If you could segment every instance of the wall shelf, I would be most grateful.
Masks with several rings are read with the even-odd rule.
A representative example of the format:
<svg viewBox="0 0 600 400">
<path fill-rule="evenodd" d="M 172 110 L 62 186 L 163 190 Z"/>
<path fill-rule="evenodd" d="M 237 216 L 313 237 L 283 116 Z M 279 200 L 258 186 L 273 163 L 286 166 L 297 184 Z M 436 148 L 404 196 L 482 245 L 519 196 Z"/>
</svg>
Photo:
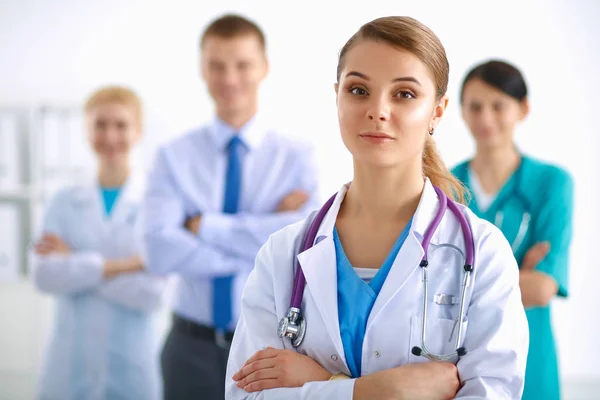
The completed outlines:
<svg viewBox="0 0 600 400">
<path fill-rule="evenodd" d="M 29 107 L 0 107 L 0 259 L 4 260 L 0 273 L 0 281 L 13 281 L 14 276 L 21 278 L 27 274 L 28 247 L 40 229 L 43 216 L 43 210 L 47 200 L 60 188 L 81 180 L 82 175 L 93 169 L 94 159 L 86 143 L 84 132 L 82 111 L 79 107 L 59 106 L 48 104 L 42 104 Z"/>
</svg>

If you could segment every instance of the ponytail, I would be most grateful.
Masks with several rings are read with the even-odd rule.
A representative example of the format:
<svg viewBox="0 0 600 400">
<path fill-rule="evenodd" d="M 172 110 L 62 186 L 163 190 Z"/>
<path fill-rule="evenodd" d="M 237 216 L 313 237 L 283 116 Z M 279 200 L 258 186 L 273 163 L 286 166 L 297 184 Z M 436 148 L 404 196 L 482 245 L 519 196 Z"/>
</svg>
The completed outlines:
<svg viewBox="0 0 600 400">
<path fill-rule="evenodd" d="M 423 152 L 423 174 L 430 180 L 433 185 L 438 187 L 451 199 L 464 204 L 467 202 L 467 191 L 463 184 L 450 172 L 443 161 L 441 156 L 437 148 L 435 141 L 428 135 Z"/>
</svg>

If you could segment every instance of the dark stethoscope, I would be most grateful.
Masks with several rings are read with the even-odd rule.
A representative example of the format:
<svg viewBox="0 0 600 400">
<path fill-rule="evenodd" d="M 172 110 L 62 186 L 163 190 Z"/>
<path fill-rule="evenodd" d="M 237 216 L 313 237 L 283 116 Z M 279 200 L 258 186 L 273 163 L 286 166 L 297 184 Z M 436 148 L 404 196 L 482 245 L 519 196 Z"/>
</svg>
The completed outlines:
<svg viewBox="0 0 600 400">
<path fill-rule="evenodd" d="M 412 348 L 412 353 L 417 356 L 423 356 L 433 361 L 444 361 L 462 357 L 466 354 L 467 350 L 460 346 L 462 336 L 464 308 L 467 288 L 473 268 L 474 256 L 474 241 L 471 229 L 467 220 L 456 203 L 449 199 L 442 190 L 434 186 L 439 199 L 439 208 L 433 220 L 426 231 L 422 241 L 424 255 L 420 263 L 424 288 L 423 303 L 422 308 L 423 312 L 421 336 L 421 347 L 416 346 Z M 457 316 L 458 330 L 455 345 L 455 351 L 449 354 L 439 355 L 432 353 L 426 346 L 425 341 L 427 326 L 426 322 L 427 316 L 428 280 L 427 269 L 428 265 L 427 250 L 432 236 L 439 225 L 448 207 L 460 223 L 466 248 L 466 257 L 463 276 L 459 316 Z M 302 298 L 306 283 L 305 277 L 300 264 L 298 262 L 290 305 L 286 315 L 280 321 L 277 328 L 278 337 L 290 339 L 293 347 L 299 347 L 304 339 L 306 331 L 306 319 L 302 316 L 301 309 Z M 318 230 L 324 218 L 336 198 L 334 194 L 319 211 L 310 225 L 303 239 L 299 252 L 301 253 L 312 247 L 315 241 Z"/>
<path fill-rule="evenodd" d="M 522 165 L 518 167 L 515 173 L 515 179 L 514 186 L 511 192 L 510 196 L 508 196 L 502 206 L 505 206 L 507 202 L 516 199 L 521 205 L 523 209 L 523 213 L 515 239 L 512 241 L 511 246 L 513 253 L 517 252 L 524 240 L 530 224 L 531 219 L 531 215 L 530 213 L 531 207 L 530 203 L 524 195 L 523 196 L 520 189 L 522 182 Z M 495 226 L 502 230 L 502 226 L 504 218 L 504 214 L 502 210 L 503 207 L 499 207 L 498 211 L 497 211 L 493 222 Z"/>
</svg>

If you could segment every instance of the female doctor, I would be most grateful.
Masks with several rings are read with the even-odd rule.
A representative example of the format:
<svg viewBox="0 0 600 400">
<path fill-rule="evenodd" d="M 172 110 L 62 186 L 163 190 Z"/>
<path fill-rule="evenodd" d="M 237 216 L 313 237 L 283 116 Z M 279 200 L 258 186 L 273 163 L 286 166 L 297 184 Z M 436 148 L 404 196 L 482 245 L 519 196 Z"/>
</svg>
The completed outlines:
<svg viewBox="0 0 600 400">
<path fill-rule="evenodd" d="M 461 198 L 462 189 L 444 165 L 431 136 L 446 110 L 449 67 L 444 48 L 434 33 L 416 20 L 405 17 L 385 17 L 367 23 L 346 43 L 340 54 L 335 88 L 342 141 L 353 155 L 354 179 L 338 192 L 320 224 L 312 247 L 298 255 L 299 265 L 295 265 L 294 255 L 309 222 L 294 224 L 274 234 L 258 254 L 255 268 L 244 291 L 240 318 L 230 352 L 226 385 L 226 399 L 381 399 L 520 398 L 529 336 L 518 284 L 518 268 L 507 241 L 495 226 L 474 216 L 465 206 L 457 205 L 456 214 L 448 209 L 436 218 L 446 203 L 434 185 L 451 197 Z M 288 312 L 295 272 L 301 265 L 306 281 L 300 308 L 307 327 L 302 342 L 297 347 L 286 337 L 279 337 L 278 323 Z M 474 250 L 473 269 L 465 292 L 464 313 L 458 318 L 465 259 Z M 428 362 L 427 354 L 450 354 L 458 347 L 466 347 L 466 354 L 443 361 Z M 459 220 L 465 223 L 474 240 L 465 239 Z M 425 338 L 422 342 L 423 319 L 426 323 Z M 427 255 L 421 242 L 429 242 Z M 428 276 L 426 298 L 424 275 Z M 456 347 L 459 330 L 463 336 Z"/>
<path fill-rule="evenodd" d="M 137 207 L 141 193 L 141 180 L 134 178 L 129 167 L 129 152 L 141 135 L 141 104 L 135 93 L 123 87 L 105 87 L 94 93 L 86 103 L 85 114 L 89 141 L 98 159 L 98 179 L 86 186 L 74 186 L 61 191 L 53 197 L 45 214 L 41 237 L 35 246 L 33 274 L 35 284 L 42 291 L 53 295 L 57 300 L 54 325 L 41 375 L 38 399 L 158 399 L 160 395 L 159 371 L 157 362 L 158 336 L 153 324 L 153 311 L 160 306 L 164 283 L 162 278 L 149 275 L 144 270 L 134 238 L 134 227 Z"/>
<path fill-rule="evenodd" d="M 496 224 L 506 236 L 520 265 L 520 287 L 529 325 L 530 341 L 523 399 L 540 399 L 551 400 L 560 398 L 558 362 L 551 324 L 550 300 L 557 295 L 567 297 L 569 248 L 572 234 L 573 182 L 568 173 L 559 167 L 547 164 L 521 154 L 516 147 L 513 139 L 515 126 L 528 115 L 527 87 L 521 72 L 510 64 L 500 61 L 489 61 L 473 68 L 465 77 L 461 92 L 462 115 L 476 142 L 476 153 L 472 160 L 465 161 L 453 169 L 454 174 L 471 190 L 473 197 L 470 207 L 475 214 Z"/>
</svg>

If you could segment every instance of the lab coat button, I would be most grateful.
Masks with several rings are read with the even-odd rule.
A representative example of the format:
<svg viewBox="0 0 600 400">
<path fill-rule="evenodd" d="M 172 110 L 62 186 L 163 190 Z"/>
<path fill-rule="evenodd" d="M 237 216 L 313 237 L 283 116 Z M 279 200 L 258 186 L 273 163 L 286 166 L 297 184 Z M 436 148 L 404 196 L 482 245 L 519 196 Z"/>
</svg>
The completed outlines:
<svg viewBox="0 0 600 400">
<path fill-rule="evenodd" d="M 382 353 L 378 350 L 377 349 L 374 353 L 374 354 L 376 358 L 380 358 L 381 354 Z"/>
<path fill-rule="evenodd" d="M 338 360 L 338 356 L 335 354 L 333 354 L 332 353 L 331 358 L 333 361 L 337 361 Z"/>
</svg>

